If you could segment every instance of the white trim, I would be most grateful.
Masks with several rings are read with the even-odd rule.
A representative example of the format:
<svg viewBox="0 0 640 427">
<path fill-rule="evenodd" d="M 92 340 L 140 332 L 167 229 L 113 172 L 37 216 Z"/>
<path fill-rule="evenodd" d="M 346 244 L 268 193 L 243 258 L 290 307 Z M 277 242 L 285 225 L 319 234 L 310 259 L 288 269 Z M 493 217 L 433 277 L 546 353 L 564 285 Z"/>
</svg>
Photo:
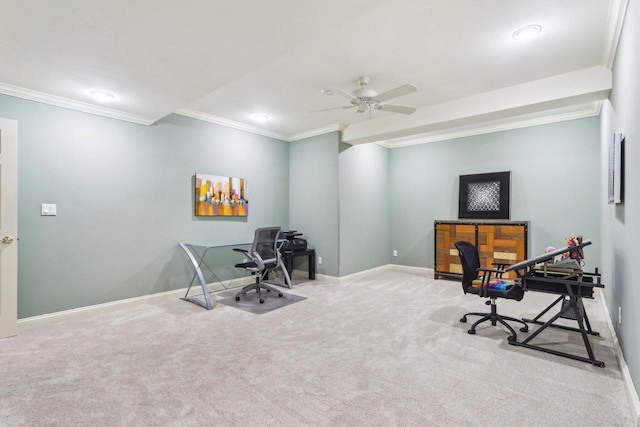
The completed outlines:
<svg viewBox="0 0 640 427">
<path fill-rule="evenodd" d="M 287 140 L 290 142 L 292 142 L 307 138 L 324 134 L 336 131 L 343 131 L 346 127 L 344 124 L 339 123 L 335 124 L 316 129 L 310 130 L 295 134 L 290 135 Z"/>
<path fill-rule="evenodd" d="M 603 63 L 607 68 L 612 69 L 624 22 L 627 10 L 628 0 L 611 0 L 609 10 L 607 21 L 607 29 L 606 27 L 603 55 Z"/>
<path fill-rule="evenodd" d="M 187 288 L 169 291 L 146 295 L 93 305 L 62 311 L 20 319 L 17 321 L 18 332 L 35 327 L 41 326 L 68 320 L 81 318 L 114 311 L 130 307 L 177 298 L 181 298 L 185 295 Z M 215 308 L 216 300 L 216 292 L 222 291 L 226 289 L 219 289 L 220 283 L 209 283 L 208 287 L 211 293 L 212 304 Z M 234 279 L 234 285 L 233 290 L 251 282 L 251 276 L 238 279 Z M 231 280 L 223 281 L 224 286 L 230 286 Z M 197 290 L 192 291 L 196 294 L 200 288 Z"/>
<path fill-rule="evenodd" d="M 484 134 L 529 127 L 595 116 L 599 115 L 603 101 L 595 101 L 587 108 L 575 111 L 550 114 L 545 114 L 544 116 L 528 119 L 512 119 L 505 123 L 486 125 L 479 124 L 471 128 L 460 130 L 452 129 L 436 135 L 414 139 L 399 141 L 380 141 L 375 143 L 391 149 L 423 144 L 433 142 Z"/>
<path fill-rule="evenodd" d="M 212 115 L 189 109 L 181 109 L 174 112 L 177 114 L 212 123 L 260 135 L 289 142 L 288 136 L 279 133 L 270 131 L 254 126 Z"/>
<path fill-rule="evenodd" d="M 382 265 L 384 266 L 375 267 L 370 269 L 357 272 L 344 276 L 338 277 L 339 283 L 344 283 L 374 274 L 382 272 L 388 270 L 388 265 Z"/>
<path fill-rule="evenodd" d="M 434 269 L 432 268 L 420 267 L 403 265 L 393 264 L 389 264 L 388 266 L 390 270 L 399 271 L 414 274 L 433 277 L 434 275 Z"/>
<path fill-rule="evenodd" d="M 321 280 L 331 283 L 344 283 L 374 274 L 386 271 L 399 271 L 408 273 L 433 277 L 433 268 L 419 267 L 394 264 L 388 264 L 361 271 L 344 276 L 337 277 L 321 274 L 316 274 L 316 277 Z"/>
<path fill-rule="evenodd" d="M 629 370 L 614 327 L 611 318 L 609 311 L 604 298 L 604 295 L 600 289 L 595 289 L 599 294 L 603 310 L 605 314 L 606 322 L 612 337 L 617 361 L 622 375 L 630 405 L 637 423 L 637 426 L 640 427 L 640 401 L 632 379 L 630 375 Z"/>
<path fill-rule="evenodd" d="M 0 83 L 0 93 L 7 95 L 56 106 L 69 109 L 121 120 L 143 125 L 148 126 L 154 123 L 156 120 L 150 118 L 90 104 L 54 95 L 44 93 L 3 83 Z"/>
<path fill-rule="evenodd" d="M 258 127 L 212 115 L 194 110 L 188 109 L 181 109 L 174 112 L 177 114 L 212 123 L 228 127 L 253 133 L 277 139 L 288 142 L 292 142 L 311 137 L 337 131 L 343 131 L 346 127 L 344 124 L 338 123 L 320 128 L 293 134 L 288 136 L 283 134 L 266 130 Z"/>
<path fill-rule="evenodd" d="M 316 280 L 318 280 L 324 282 L 332 283 L 333 284 L 340 283 L 340 278 L 335 276 L 328 275 L 316 273 Z M 304 273 L 307 274 L 307 272 Z"/>
<path fill-rule="evenodd" d="M 68 320 L 77 319 L 118 310 L 130 307 L 177 298 L 182 298 L 186 292 L 187 288 L 163 292 L 104 303 L 57 312 L 20 319 L 17 322 L 18 332 L 37 327 Z M 358 278 L 388 270 L 406 271 L 416 274 L 426 273 L 432 275 L 433 269 L 395 265 L 388 264 L 341 277 L 320 274 L 316 274 L 316 279 L 321 282 L 339 284 L 354 280 Z M 223 291 L 218 283 L 208 284 L 215 307 L 215 292 Z M 237 289 L 251 281 L 251 276 L 239 279 L 234 279 Z M 305 271 L 294 270 L 294 273 L 309 274 Z M 231 281 L 225 281 L 223 286 L 229 286 Z"/>
</svg>

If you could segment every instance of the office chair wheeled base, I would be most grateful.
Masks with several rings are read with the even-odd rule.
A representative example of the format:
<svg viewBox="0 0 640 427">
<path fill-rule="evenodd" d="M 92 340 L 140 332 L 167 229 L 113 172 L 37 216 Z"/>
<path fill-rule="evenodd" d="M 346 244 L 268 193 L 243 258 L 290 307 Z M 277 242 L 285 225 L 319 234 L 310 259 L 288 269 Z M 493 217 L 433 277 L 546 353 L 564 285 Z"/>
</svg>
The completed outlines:
<svg viewBox="0 0 640 427">
<path fill-rule="evenodd" d="M 246 286 L 242 288 L 242 290 L 236 294 L 235 299 L 237 301 L 239 301 L 241 296 L 245 296 L 248 291 L 253 290 L 257 292 L 260 304 L 264 303 L 264 299 L 262 298 L 261 291 L 263 288 L 269 292 L 273 291 L 278 293 L 278 297 L 283 297 L 283 293 L 276 289 L 268 285 L 263 283 L 258 279 L 256 279 L 256 282 Z"/>
<path fill-rule="evenodd" d="M 467 332 L 472 335 L 476 333 L 476 327 L 481 323 L 487 321 L 491 321 L 492 326 L 496 326 L 498 322 L 507 328 L 512 333 L 508 338 L 509 341 L 516 341 L 516 332 L 506 321 L 518 322 L 524 326 L 519 330 L 522 332 L 528 332 L 528 325 L 522 320 L 508 316 L 504 316 L 497 314 L 497 307 L 495 303 L 495 299 L 492 298 L 491 301 L 487 301 L 487 305 L 491 305 L 491 313 L 478 313 L 474 312 L 465 314 L 460 320 L 460 322 L 465 323 L 467 322 L 467 316 L 481 316 L 481 318 L 476 321 Z"/>
</svg>

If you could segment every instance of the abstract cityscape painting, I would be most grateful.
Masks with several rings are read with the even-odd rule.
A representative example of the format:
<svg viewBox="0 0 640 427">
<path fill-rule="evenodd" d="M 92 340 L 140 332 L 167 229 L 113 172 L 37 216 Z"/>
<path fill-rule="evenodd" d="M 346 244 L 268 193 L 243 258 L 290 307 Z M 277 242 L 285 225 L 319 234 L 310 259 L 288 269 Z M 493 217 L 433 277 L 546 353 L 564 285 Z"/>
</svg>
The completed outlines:
<svg viewBox="0 0 640 427">
<path fill-rule="evenodd" d="M 244 178 L 239 178 L 199 173 L 195 173 L 195 216 L 248 216 L 249 210 L 247 180 Z"/>
</svg>

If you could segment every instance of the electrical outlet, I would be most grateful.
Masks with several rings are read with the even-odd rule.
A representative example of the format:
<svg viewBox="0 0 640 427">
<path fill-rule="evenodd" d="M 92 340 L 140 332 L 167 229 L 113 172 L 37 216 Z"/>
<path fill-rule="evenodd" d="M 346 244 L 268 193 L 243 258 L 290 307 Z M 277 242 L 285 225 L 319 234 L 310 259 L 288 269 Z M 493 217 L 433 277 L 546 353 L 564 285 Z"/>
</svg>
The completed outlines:
<svg viewBox="0 0 640 427">
<path fill-rule="evenodd" d="M 621 325 L 622 323 L 622 310 L 620 305 L 618 308 L 618 324 Z"/>
<path fill-rule="evenodd" d="M 43 204 L 45 203 L 41 204 L 41 215 L 44 216 L 56 216 L 57 214 L 57 205 L 55 204 Z"/>
<path fill-rule="evenodd" d="M 393 250 L 393 256 L 396 257 L 398 256 L 397 250 Z"/>
<path fill-rule="evenodd" d="M 317 258 L 317 262 L 320 266 L 322 263 L 322 258 L 323 257 L 319 256 Z"/>
</svg>

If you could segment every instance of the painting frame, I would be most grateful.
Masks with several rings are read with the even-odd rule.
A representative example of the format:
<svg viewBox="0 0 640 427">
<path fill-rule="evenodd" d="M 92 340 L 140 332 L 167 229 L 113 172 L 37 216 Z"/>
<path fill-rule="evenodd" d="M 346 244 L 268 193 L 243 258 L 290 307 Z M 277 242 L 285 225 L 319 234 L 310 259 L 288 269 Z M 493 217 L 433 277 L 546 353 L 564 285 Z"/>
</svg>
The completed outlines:
<svg viewBox="0 0 640 427">
<path fill-rule="evenodd" d="M 464 175 L 460 175 L 459 180 L 459 200 L 458 219 L 499 219 L 508 220 L 510 217 L 510 211 L 511 171 L 499 172 Z"/>
<path fill-rule="evenodd" d="M 247 217 L 249 213 L 248 182 L 246 178 L 239 178 L 230 176 L 218 175 L 203 173 L 195 173 L 194 178 L 194 212 L 195 216 L 202 217 Z"/>
<path fill-rule="evenodd" d="M 615 131 L 609 145 L 608 180 L 608 204 L 617 204 L 622 203 L 624 195 L 624 151 L 625 137 L 623 133 Z"/>
</svg>

